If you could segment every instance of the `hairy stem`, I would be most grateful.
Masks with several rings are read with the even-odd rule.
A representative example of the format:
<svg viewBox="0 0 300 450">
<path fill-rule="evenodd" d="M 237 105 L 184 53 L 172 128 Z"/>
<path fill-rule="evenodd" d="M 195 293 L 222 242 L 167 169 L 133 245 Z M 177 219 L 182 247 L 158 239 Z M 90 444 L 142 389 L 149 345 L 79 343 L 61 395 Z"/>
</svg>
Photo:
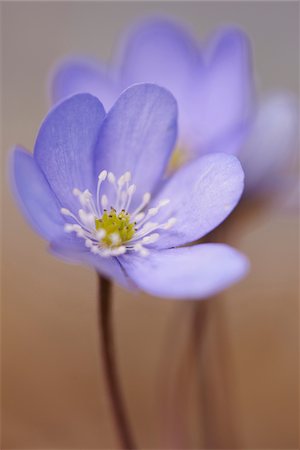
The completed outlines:
<svg viewBox="0 0 300 450">
<path fill-rule="evenodd" d="M 120 443 L 123 449 L 137 449 L 133 437 L 131 433 L 123 401 L 116 367 L 114 347 L 112 328 L 112 286 L 110 281 L 98 274 L 99 285 L 98 298 L 98 318 L 99 332 L 102 345 L 102 354 L 105 376 L 112 407 L 116 427 L 119 435 Z"/>
</svg>

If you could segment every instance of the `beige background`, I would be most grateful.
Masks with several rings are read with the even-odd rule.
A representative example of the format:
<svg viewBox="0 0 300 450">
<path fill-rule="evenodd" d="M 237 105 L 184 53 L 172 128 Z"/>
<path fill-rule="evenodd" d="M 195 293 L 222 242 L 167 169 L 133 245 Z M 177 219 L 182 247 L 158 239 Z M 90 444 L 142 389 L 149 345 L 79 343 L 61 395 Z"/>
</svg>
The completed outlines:
<svg viewBox="0 0 300 450">
<path fill-rule="evenodd" d="M 115 317 L 119 363 L 130 414 L 140 448 L 189 448 L 234 446 L 253 449 L 298 448 L 298 242 L 296 215 L 283 209 L 256 215 L 234 240 L 251 258 L 252 272 L 246 280 L 226 292 L 226 300 L 212 300 L 200 371 L 207 377 L 201 402 L 195 379 L 204 381 L 194 370 L 189 378 L 186 347 L 192 304 L 162 301 L 143 294 L 133 295 L 115 287 Z M 5 180 L 3 195 L 2 260 L 2 449 L 96 449 L 117 447 L 98 356 L 96 320 L 96 276 L 90 269 L 63 264 L 47 253 L 45 243 L 27 226 L 15 205 Z M 298 92 L 299 44 L 298 2 L 224 2 L 159 3 L 17 2 L 2 3 L 2 151 L 5 169 L 10 147 L 17 143 L 32 149 L 38 127 L 47 110 L 46 87 L 47 74 L 58 57 L 71 53 L 87 53 L 105 59 L 109 57 L 118 34 L 134 19 L 149 13 L 169 13 L 186 21 L 201 39 L 221 24 L 238 24 L 248 32 L 252 40 L 260 89 L 266 91 L 286 88 Z M 213 398 L 223 385 L 225 364 L 231 381 L 230 397 L 235 399 L 235 413 Z M 218 345 L 219 312 L 226 313 L 231 356 L 230 365 L 223 334 Z M 234 416 L 235 444 L 224 427 L 230 412 Z M 205 420 L 211 423 L 211 413 L 215 422 L 213 436 L 208 433 Z M 183 421 L 188 430 L 187 436 L 180 431 Z M 179 407 L 179 418 L 174 412 Z"/>
</svg>

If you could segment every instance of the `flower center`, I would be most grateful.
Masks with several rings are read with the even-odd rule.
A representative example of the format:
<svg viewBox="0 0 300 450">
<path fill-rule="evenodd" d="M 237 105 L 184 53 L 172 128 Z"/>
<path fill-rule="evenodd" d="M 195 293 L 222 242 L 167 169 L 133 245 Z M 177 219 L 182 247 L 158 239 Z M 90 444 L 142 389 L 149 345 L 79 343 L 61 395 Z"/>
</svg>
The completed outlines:
<svg viewBox="0 0 300 450">
<path fill-rule="evenodd" d="M 117 256 L 130 251 L 137 251 L 144 257 L 150 252 L 145 246 L 152 244 L 160 237 L 158 230 L 166 230 L 173 226 L 176 221 L 172 216 L 164 223 L 154 222 L 149 219 L 158 214 L 159 210 L 168 204 L 169 200 L 160 200 L 155 207 L 148 208 L 151 197 L 150 193 L 145 193 L 139 206 L 132 211 L 131 202 L 136 189 L 135 184 L 130 184 L 131 176 L 130 172 L 126 172 L 116 180 L 114 173 L 104 170 L 99 174 L 95 201 L 89 190 L 81 191 L 77 188 L 73 188 L 73 195 L 78 198 L 81 207 L 76 215 L 64 207 L 60 210 L 63 215 L 72 219 L 72 223 L 66 223 L 64 228 L 67 233 L 75 232 L 78 238 L 84 239 L 86 247 L 93 253 L 102 256 Z M 113 188 L 109 200 L 106 194 L 101 194 L 102 182 L 108 182 Z M 113 205 L 108 211 L 107 205 Z"/>
<path fill-rule="evenodd" d="M 104 246 L 110 247 L 115 247 L 121 244 L 130 240 L 134 236 L 135 232 L 135 223 L 130 223 L 130 214 L 123 209 L 119 214 L 112 206 L 109 213 L 105 209 L 101 218 L 95 218 L 95 227 L 97 231 L 103 230 L 105 232 L 104 236 L 101 241 Z"/>
<path fill-rule="evenodd" d="M 187 162 L 187 157 L 186 153 L 182 147 L 180 146 L 176 146 L 176 147 L 172 153 L 169 163 L 168 167 L 168 171 L 171 173 L 174 172 Z"/>
</svg>

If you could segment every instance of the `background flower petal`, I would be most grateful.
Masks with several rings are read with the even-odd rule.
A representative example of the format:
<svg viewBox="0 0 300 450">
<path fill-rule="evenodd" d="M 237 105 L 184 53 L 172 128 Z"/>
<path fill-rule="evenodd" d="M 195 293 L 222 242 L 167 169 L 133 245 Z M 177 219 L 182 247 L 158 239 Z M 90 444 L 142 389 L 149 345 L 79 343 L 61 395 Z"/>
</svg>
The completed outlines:
<svg viewBox="0 0 300 450">
<path fill-rule="evenodd" d="M 82 190 L 89 189 L 93 191 L 96 181 L 93 170 L 94 153 L 101 125 L 105 115 L 103 107 L 98 99 L 88 94 L 78 94 L 64 101 L 57 106 L 48 114 L 39 131 L 34 150 L 35 159 L 42 170 L 55 194 L 63 206 L 72 210 L 78 210 L 78 202 L 72 193 L 73 187 Z"/>
<path fill-rule="evenodd" d="M 222 31 L 212 38 L 203 52 L 205 60 L 197 69 L 194 74 L 194 85 L 190 92 L 191 115 L 190 130 L 190 144 L 205 152 L 214 151 L 221 141 L 228 140 L 233 133 L 237 131 L 251 119 L 254 96 L 250 44 L 246 35 L 241 30 L 230 28 Z M 240 149 L 240 142 L 236 142 L 229 150 L 234 154 Z"/>
<path fill-rule="evenodd" d="M 261 102 L 251 133 L 241 153 L 241 160 L 245 173 L 245 187 L 246 193 L 261 193 L 261 194 L 285 190 L 288 186 L 292 187 L 291 167 L 297 166 L 297 160 L 299 148 L 299 106 L 295 97 L 287 93 L 277 93 L 270 96 Z M 298 177 L 295 172 L 295 179 Z"/>
<path fill-rule="evenodd" d="M 164 223 L 171 217 L 176 217 L 176 223 L 169 231 L 158 230 L 161 235 L 154 246 L 164 248 L 182 245 L 200 238 L 216 227 L 227 217 L 238 202 L 244 188 L 244 174 L 240 164 L 235 156 L 224 154 L 209 154 L 201 157 L 181 169 L 171 177 L 153 201 L 153 207 L 162 199 L 170 199 L 169 204 L 161 209 L 155 218 L 155 222 Z"/>
<path fill-rule="evenodd" d="M 59 62 L 52 72 L 50 79 L 50 96 L 52 103 L 56 103 L 72 95 L 80 93 L 90 93 L 98 98 L 107 110 L 111 107 L 118 94 L 117 86 L 107 68 L 102 66 L 97 62 L 92 59 L 80 57 L 69 58 Z"/>
<path fill-rule="evenodd" d="M 177 299 L 201 299 L 216 294 L 242 278 L 246 273 L 248 269 L 248 262 L 245 256 L 229 246 L 222 244 L 202 244 L 197 246 L 153 252 L 148 256 L 144 258 L 132 255 L 126 255 L 122 257 L 122 263 L 126 271 L 129 275 L 141 289 L 155 296 L 166 297 Z"/>
<path fill-rule="evenodd" d="M 31 154 L 19 146 L 13 150 L 11 161 L 11 179 L 13 191 L 24 214 L 31 225 L 41 236 L 47 240 L 51 240 L 57 236 L 62 232 L 64 222 L 60 212 L 59 204 L 48 183 L 44 175 L 39 168 Z"/>
<path fill-rule="evenodd" d="M 172 150 L 175 144 L 177 129 L 176 123 L 177 115 L 177 105 L 173 96 L 164 89 L 152 84 L 137 84 L 124 91 L 107 115 L 101 128 L 97 149 L 95 168 L 97 176 L 101 169 L 111 171 L 118 177 L 128 170 L 132 175 L 132 181 L 137 185 L 137 192 L 134 198 L 138 199 L 139 195 L 147 191 L 151 192 L 164 173 Z"/>
<path fill-rule="evenodd" d="M 141 22 L 130 30 L 123 42 L 119 57 L 119 61 L 121 77 L 124 87 L 130 84 L 140 82 L 150 82 L 158 84 L 170 90 L 177 99 L 179 103 L 185 98 L 186 90 L 188 89 L 191 74 L 194 67 L 199 61 L 200 55 L 197 44 L 184 28 L 175 22 L 164 19 L 149 19 Z"/>
</svg>

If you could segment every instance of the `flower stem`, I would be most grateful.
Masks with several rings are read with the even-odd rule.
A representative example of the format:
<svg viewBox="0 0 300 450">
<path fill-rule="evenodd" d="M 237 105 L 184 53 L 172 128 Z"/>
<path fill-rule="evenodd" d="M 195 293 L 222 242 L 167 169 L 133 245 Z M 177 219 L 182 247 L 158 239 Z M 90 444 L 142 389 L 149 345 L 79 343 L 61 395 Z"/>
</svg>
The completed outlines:
<svg viewBox="0 0 300 450">
<path fill-rule="evenodd" d="M 193 337 L 195 353 L 198 357 L 198 377 L 200 380 L 200 399 L 202 406 L 203 428 L 204 448 L 241 448 L 238 443 L 239 439 L 237 427 L 237 417 L 235 409 L 235 389 L 234 374 L 230 339 L 229 326 L 227 320 L 225 308 L 220 295 L 195 305 Z M 206 339 L 205 346 L 203 340 L 204 336 Z M 199 323 L 203 329 L 200 331 Z"/>
<path fill-rule="evenodd" d="M 111 297 L 112 287 L 111 282 L 107 279 L 98 274 L 99 287 L 98 294 L 98 321 L 100 337 L 102 342 L 102 352 L 104 371 L 113 411 L 116 427 L 118 431 L 120 442 L 123 449 L 135 449 L 137 448 L 132 437 L 125 410 L 123 401 L 115 362 L 113 337 L 112 328 L 112 295 Z"/>
</svg>

